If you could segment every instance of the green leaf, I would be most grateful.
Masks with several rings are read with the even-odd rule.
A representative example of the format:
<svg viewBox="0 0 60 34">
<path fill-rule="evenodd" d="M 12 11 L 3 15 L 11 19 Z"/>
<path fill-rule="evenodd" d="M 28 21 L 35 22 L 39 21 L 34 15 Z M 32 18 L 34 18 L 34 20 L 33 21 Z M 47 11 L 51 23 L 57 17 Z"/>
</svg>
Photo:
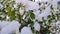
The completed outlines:
<svg viewBox="0 0 60 34">
<path fill-rule="evenodd" d="M 60 1 L 59 0 L 58 5 L 60 5 Z"/>
<path fill-rule="evenodd" d="M 42 25 L 43 23 L 43 21 L 39 21 L 39 24 Z"/>
<path fill-rule="evenodd" d="M 10 16 L 10 19 L 11 21 L 15 19 L 15 12 L 13 10 Z"/>
<path fill-rule="evenodd" d="M 48 19 L 51 18 L 51 15 L 48 15 L 47 17 Z"/>
<path fill-rule="evenodd" d="M 23 4 L 21 2 L 18 6 L 18 8 L 23 7 Z"/>
<path fill-rule="evenodd" d="M 60 10 L 60 0 L 58 3 L 58 7 Z"/>
<path fill-rule="evenodd" d="M 15 12 L 16 11 L 12 10 L 12 7 L 8 7 L 7 11 L 9 12 L 7 13 L 10 18 L 11 21 L 15 19 Z"/>
<path fill-rule="evenodd" d="M 30 12 L 30 17 L 31 19 L 35 19 L 35 14 L 31 13 Z"/>
<path fill-rule="evenodd" d="M 8 13 L 8 16 L 10 16 L 12 12 L 12 10 L 11 12 L 12 7 L 8 7 L 7 9 Z"/>
</svg>

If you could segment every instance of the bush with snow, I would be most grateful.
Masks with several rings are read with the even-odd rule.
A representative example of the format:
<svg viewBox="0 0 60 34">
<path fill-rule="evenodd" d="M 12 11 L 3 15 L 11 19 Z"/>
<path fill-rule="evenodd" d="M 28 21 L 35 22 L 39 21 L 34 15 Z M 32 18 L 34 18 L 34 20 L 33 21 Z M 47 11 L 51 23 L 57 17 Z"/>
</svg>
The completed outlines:
<svg viewBox="0 0 60 34">
<path fill-rule="evenodd" d="M 59 33 L 60 27 L 60 0 L 37 0 L 39 1 L 35 0 L 0 0 L 0 34 L 59 34 L 60 32 Z M 57 29 L 59 30 L 56 30 Z"/>
</svg>

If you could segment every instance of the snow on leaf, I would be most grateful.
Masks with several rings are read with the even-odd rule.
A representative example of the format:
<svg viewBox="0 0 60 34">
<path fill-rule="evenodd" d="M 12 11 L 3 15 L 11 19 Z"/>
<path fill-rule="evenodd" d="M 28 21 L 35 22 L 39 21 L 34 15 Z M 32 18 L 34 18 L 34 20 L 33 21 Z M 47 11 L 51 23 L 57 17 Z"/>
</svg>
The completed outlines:
<svg viewBox="0 0 60 34">
<path fill-rule="evenodd" d="M 35 22 L 34 25 L 35 30 L 40 31 L 40 24 L 37 22 Z"/>
</svg>

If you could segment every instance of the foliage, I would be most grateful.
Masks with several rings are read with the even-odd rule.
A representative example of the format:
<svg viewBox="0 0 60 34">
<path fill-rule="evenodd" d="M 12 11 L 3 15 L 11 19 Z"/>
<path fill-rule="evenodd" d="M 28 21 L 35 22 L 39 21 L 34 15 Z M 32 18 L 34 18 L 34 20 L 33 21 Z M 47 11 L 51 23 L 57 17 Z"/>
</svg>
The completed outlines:
<svg viewBox="0 0 60 34">
<path fill-rule="evenodd" d="M 51 30 L 50 29 L 53 26 L 51 24 L 58 21 L 58 20 L 60 20 L 60 2 L 58 2 L 58 7 L 57 8 L 53 7 L 53 4 L 51 5 L 51 3 L 47 1 L 43 3 L 43 2 L 37 2 L 36 3 L 32 1 L 29 0 L 31 2 L 31 4 L 33 4 L 33 5 L 31 5 L 29 3 L 27 3 L 25 1 L 23 2 L 22 0 L 21 3 L 18 2 L 17 4 L 15 0 L 4 0 L 4 1 L 3 0 L 0 0 L 0 20 L 5 20 L 5 21 L 13 21 L 13 20 L 17 20 L 21 24 L 21 26 L 19 30 L 21 32 L 21 30 L 24 26 L 28 26 L 31 27 L 31 29 L 33 33 L 36 33 L 36 34 L 51 34 Z M 34 24 L 35 22 L 38 22 L 40 25 L 41 28 L 40 28 L 40 31 L 37 31 L 34 29 Z M 45 10 L 48 7 L 49 7 L 47 10 Z M 39 15 L 41 16 L 38 18 Z M 39 11 L 39 12 L 36 12 L 36 11 Z M 46 7 L 45 5 L 47 5 Z M 49 8 L 51 9 L 49 10 Z M 22 12 L 20 13 L 20 11 Z M 46 11 L 45 13 L 44 11 Z M 43 20 L 41 21 L 41 19 Z M 26 7 L 28 7 L 26 8 Z M 20 9 L 20 8 L 22 8 Z M 47 11 L 48 10 L 48 12 Z M 52 13 L 50 14 L 50 13 Z M 25 3 L 26 3 L 26 4 Z M 42 5 L 43 4 L 43 5 Z M 42 5 L 42 6 L 41 5 Z M 32 7 L 31 6 L 32 6 Z M 40 7 L 41 6 L 41 7 Z M 50 10 L 51 10 L 51 11 Z M 49 12 L 50 11 L 50 12 Z M 35 12 L 35 13 L 34 12 Z M 21 14 L 22 14 L 22 15 Z M 42 18 L 41 18 L 42 17 Z M 38 19 L 37 19 L 38 18 Z M 40 20 L 39 20 L 40 19 Z"/>
</svg>

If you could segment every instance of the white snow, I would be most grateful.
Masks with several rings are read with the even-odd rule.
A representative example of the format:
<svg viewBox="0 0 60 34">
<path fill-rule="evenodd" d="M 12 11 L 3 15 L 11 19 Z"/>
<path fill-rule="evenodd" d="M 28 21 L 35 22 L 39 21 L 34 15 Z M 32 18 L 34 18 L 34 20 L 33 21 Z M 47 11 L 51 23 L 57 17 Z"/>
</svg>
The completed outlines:
<svg viewBox="0 0 60 34">
<path fill-rule="evenodd" d="M 21 30 L 21 34 L 33 34 L 31 28 L 29 27 L 23 27 Z"/>
<path fill-rule="evenodd" d="M 58 25 L 60 29 L 60 21 L 57 21 L 56 24 L 57 27 Z"/>
<path fill-rule="evenodd" d="M 14 8 L 19 8 L 16 6 L 18 6 L 17 2 L 15 5 L 14 3 Z"/>
<path fill-rule="evenodd" d="M 53 8 L 57 8 L 58 6 L 58 1 L 60 1 L 60 0 L 53 0 L 52 2 Z"/>
<path fill-rule="evenodd" d="M 35 15 L 36 20 L 38 18 L 36 17 L 40 14 L 40 10 L 35 11 L 33 12 Z"/>
<path fill-rule="evenodd" d="M 38 10 L 39 8 L 39 6 L 37 2 L 35 2 L 27 0 L 15 0 L 16 3 L 22 3 L 25 8 L 26 11 L 31 10 Z"/>
<path fill-rule="evenodd" d="M 34 25 L 35 30 L 40 31 L 40 24 L 37 22 L 35 22 Z"/>
<path fill-rule="evenodd" d="M 28 1 L 26 6 L 25 7 L 26 10 L 38 10 L 39 8 L 39 7 L 38 3 L 30 1 Z"/>
<path fill-rule="evenodd" d="M 3 6 L 0 2 L 0 10 Z"/>
<path fill-rule="evenodd" d="M 43 12 L 37 16 L 37 20 L 40 21 L 42 21 L 42 17 L 44 17 L 44 19 L 47 19 L 47 16 L 50 15 L 51 15 L 51 10 L 49 5 L 45 10 L 41 11 Z"/>
<path fill-rule="evenodd" d="M 29 0 L 15 0 L 15 2 L 19 4 L 19 3 L 23 3 L 21 4 L 26 5 L 28 1 Z"/>
<path fill-rule="evenodd" d="M 52 0 L 41 0 L 41 2 L 47 3 L 45 2 L 50 3 L 51 3 Z"/>
<path fill-rule="evenodd" d="M 35 11 L 33 12 L 36 16 L 40 14 L 40 10 Z"/>
<path fill-rule="evenodd" d="M 19 28 L 20 25 L 19 22 L 15 21 L 12 21 L 9 25 L 3 28 L 2 27 L 1 34 L 8 34 L 15 33 L 16 29 Z"/>
<path fill-rule="evenodd" d="M 11 23 L 7 21 L 0 21 L 0 27 L 1 29 L 4 28 L 4 27 L 9 25 Z"/>
</svg>

